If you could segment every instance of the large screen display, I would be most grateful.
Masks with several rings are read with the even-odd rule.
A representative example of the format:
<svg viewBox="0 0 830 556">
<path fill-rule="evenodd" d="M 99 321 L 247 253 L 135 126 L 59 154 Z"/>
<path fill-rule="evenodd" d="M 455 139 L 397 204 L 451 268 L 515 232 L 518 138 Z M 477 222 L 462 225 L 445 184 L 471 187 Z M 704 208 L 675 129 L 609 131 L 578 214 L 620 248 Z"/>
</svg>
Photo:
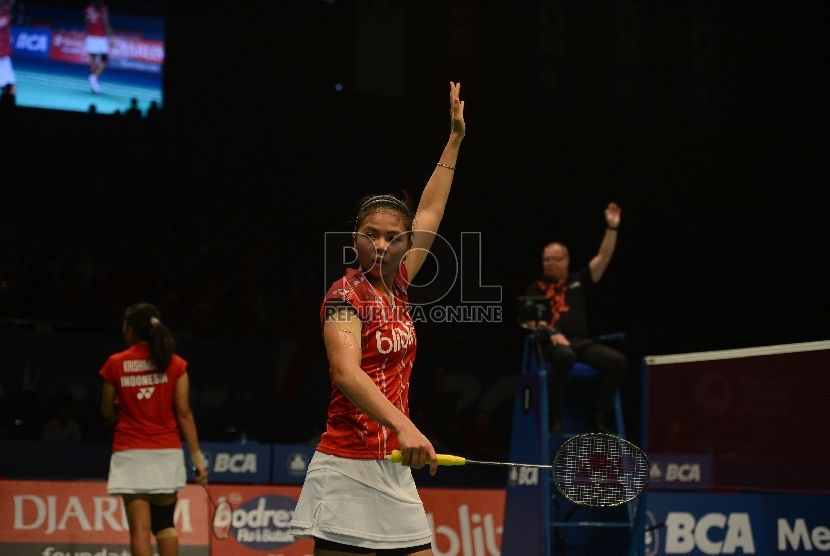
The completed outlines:
<svg viewBox="0 0 830 556">
<path fill-rule="evenodd" d="M 161 108 L 163 103 L 163 74 L 165 55 L 165 21 L 161 2 L 121 1 L 92 1 L 56 2 L 48 0 L 0 0 L 0 42 L 9 41 L 9 48 L 0 45 L 0 84 L 7 96 L 13 93 L 15 105 L 51 109 L 105 113 L 145 111 L 150 108 Z"/>
</svg>

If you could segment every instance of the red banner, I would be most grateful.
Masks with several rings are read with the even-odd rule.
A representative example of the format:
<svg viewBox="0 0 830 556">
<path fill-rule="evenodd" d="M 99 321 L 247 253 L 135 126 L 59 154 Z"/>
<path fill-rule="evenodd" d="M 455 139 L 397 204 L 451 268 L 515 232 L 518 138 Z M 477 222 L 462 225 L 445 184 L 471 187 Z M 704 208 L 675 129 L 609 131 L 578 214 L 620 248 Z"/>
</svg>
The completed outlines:
<svg viewBox="0 0 830 556">
<path fill-rule="evenodd" d="M 49 556 L 83 555 L 88 556 L 115 556 L 129 553 L 129 533 L 123 503 L 119 496 L 108 496 L 105 482 L 0 481 L 0 553 L 4 556 L 29 556 L 34 553 Z M 190 484 L 179 496 L 175 516 L 182 556 L 312 556 L 313 542 L 307 539 L 294 539 L 287 530 L 302 487 L 212 485 L 211 492 L 215 498 L 223 497 L 231 501 L 233 510 L 231 537 L 219 541 L 210 533 L 208 501 L 203 489 Z M 505 492 L 500 490 L 444 489 L 420 489 L 420 493 L 433 534 L 433 556 L 500 556 Z"/>
<path fill-rule="evenodd" d="M 148 65 L 160 66 L 164 64 L 165 49 L 163 41 L 145 39 L 140 37 L 128 35 L 115 35 L 112 40 L 109 56 L 117 65 L 126 65 L 115 61 L 122 60 L 128 61 L 127 65 L 135 64 L 143 66 Z M 90 60 L 85 48 L 85 34 L 79 31 L 55 30 L 53 32 L 49 55 L 50 60 L 81 64 L 87 64 Z"/>
<path fill-rule="evenodd" d="M 126 549 L 129 553 L 129 531 L 122 497 L 107 495 L 105 482 L 11 481 L 0 480 L 0 554 L 7 556 L 30 554 L 36 545 L 38 554 L 57 556 L 71 548 L 72 553 L 95 555 L 119 554 Z M 184 554 L 208 556 L 208 510 L 206 494 L 201 487 L 189 485 L 179 494 L 175 514 L 175 521 Z"/>
<path fill-rule="evenodd" d="M 312 556 L 314 543 L 308 539 L 294 539 L 287 531 L 301 487 L 247 486 L 214 485 L 211 490 L 214 496 L 227 498 L 234 507 L 231 536 L 224 540 L 211 539 L 211 556 Z M 505 494 L 503 490 L 419 489 L 433 534 L 433 556 L 499 556 L 500 552 Z"/>
</svg>

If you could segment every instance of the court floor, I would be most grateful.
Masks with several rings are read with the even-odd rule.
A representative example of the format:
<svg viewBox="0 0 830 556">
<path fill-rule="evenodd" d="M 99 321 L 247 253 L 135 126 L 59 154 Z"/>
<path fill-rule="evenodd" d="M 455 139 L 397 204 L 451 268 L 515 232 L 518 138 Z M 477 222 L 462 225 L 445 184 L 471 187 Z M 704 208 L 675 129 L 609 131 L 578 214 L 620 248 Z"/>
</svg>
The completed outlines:
<svg viewBox="0 0 830 556">
<path fill-rule="evenodd" d="M 102 90 L 101 94 L 93 93 L 86 75 L 68 75 L 41 69 L 20 68 L 14 67 L 17 85 L 16 105 L 22 106 L 88 112 L 91 105 L 95 105 L 97 112 L 110 114 L 118 110 L 123 112 L 130 107 L 130 99 L 137 99 L 139 109 L 144 113 L 154 99 L 162 107 L 162 92 L 159 86 L 144 86 L 115 79 L 108 79 L 106 71 L 99 80 Z"/>
</svg>

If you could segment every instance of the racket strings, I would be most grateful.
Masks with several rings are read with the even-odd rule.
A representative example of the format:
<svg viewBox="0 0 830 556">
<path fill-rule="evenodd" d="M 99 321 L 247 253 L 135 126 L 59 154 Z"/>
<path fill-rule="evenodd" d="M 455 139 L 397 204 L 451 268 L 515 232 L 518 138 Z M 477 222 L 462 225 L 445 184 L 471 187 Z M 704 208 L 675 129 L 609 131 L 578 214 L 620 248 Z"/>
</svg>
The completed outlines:
<svg viewBox="0 0 830 556">
<path fill-rule="evenodd" d="M 214 498 L 211 492 L 206 485 L 202 485 L 205 491 L 213 511 L 212 520 L 212 532 L 216 538 L 222 540 L 228 538 L 232 527 L 233 517 L 233 509 L 230 503 L 224 496 L 220 496 L 217 502 Z"/>
<path fill-rule="evenodd" d="M 554 473 L 557 485 L 563 495 L 575 503 L 590 506 L 616 506 L 630 501 L 643 491 L 648 481 L 648 464 L 645 456 L 640 449 L 624 440 L 609 435 L 587 435 L 581 438 L 577 437 L 563 446 L 554 463 Z"/>
</svg>

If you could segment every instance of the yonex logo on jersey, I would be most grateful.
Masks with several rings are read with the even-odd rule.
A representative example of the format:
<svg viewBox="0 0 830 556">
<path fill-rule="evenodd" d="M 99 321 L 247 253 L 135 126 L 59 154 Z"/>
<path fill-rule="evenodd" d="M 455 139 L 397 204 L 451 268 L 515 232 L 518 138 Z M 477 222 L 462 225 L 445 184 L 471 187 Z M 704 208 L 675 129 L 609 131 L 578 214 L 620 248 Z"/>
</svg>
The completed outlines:
<svg viewBox="0 0 830 556">
<path fill-rule="evenodd" d="M 149 399 L 152 395 L 154 391 L 155 387 L 146 387 L 140 389 L 137 395 L 138 400 L 139 399 Z"/>
<path fill-rule="evenodd" d="M 410 324 L 405 333 L 392 327 L 391 331 L 392 337 L 382 336 L 380 329 L 376 333 L 376 342 L 378 352 L 382 354 L 389 354 L 392 350 L 396 352 L 414 343 L 414 333 Z"/>
</svg>

